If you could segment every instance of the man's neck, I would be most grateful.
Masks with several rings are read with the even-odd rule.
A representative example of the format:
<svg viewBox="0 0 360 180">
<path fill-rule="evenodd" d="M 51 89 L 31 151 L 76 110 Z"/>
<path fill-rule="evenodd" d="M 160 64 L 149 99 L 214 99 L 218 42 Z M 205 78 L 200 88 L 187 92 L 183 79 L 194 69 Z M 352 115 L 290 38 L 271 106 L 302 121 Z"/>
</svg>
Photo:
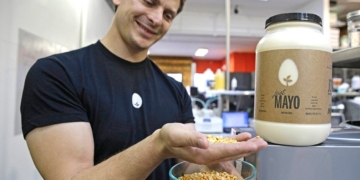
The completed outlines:
<svg viewBox="0 0 360 180">
<path fill-rule="evenodd" d="M 123 59 L 133 63 L 140 62 L 146 59 L 147 53 L 147 51 L 146 50 L 142 51 L 135 50 L 131 48 L 128 47 L 119 36 L 114 35 L 115 33 L 110 30 L 105 36 L 105 37 L 100 40 L 103 45 L 111 52 L 117 56 Z"/>
</svg>

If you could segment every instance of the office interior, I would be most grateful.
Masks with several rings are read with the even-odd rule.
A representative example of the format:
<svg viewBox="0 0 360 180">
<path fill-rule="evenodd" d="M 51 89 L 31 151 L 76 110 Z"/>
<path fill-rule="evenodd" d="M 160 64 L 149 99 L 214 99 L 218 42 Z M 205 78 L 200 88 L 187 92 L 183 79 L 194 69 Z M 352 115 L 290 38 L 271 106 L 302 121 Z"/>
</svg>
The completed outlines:
<svg viewBox="0 0 360 180">
<path fill-rule="evenodd" d="M 360 1 L 350 0 L 231 0 L 228 10 L 226 6 L 226 0 L 187 0 L 183 11 L 174 21 L 166 36 L 150 48 L 149 56 L 163 71 L 184 84 L 193 100 L 194 112 L 206 108 L 212 110 L 214 115 L 222 121 L 225 116 L 232 119 L 225 128 L 220 120 L 221 128 L 214 131 L 219 134 L 228 133 L 231 127 L 238 127 L 251 128 L 253 117 L 254 98 L 255 54 L 256 45 L 265 33 L 265 20 L 271 16 L 282 13 L 291 12 L 305 12 L 317 14 L 323 19 L 323 33 L 331 41 L 334 52 L 349 48 L 347 44 L 347 37 L 346 14 L 351 11 L 360 10 Z M 114 8 L 111 4 L 111 0 L 32 0 L 23 1 L 17 0 L 0 0 L 0 141 L 0 180 L 42 180 L 32 161 L 21 131 L 19 105 L 25 76 L 30 67 L 37 59 L 51 54 L 65 52 L 89 45 L 102 38 L 111 24 Z M 360 76 L 360 67 L 334 67 L 332 76 L 341 82 L 333 86 L 333 111 L 334 115 L 332 121 L 334 127 L 346 120 L 360 120 L 359 88 L 354 84 L 354 77 Z M 224 74 L 224 88 L 215 89 L 215 75 L 219 69 Z M 208 53 L 202 57 L 195 56 L 195 51 L 199 48 L 208 48 Z M 226 48 L 226 35 L 230 35 L 229 52 Z M 208 101 L 209 105 L 205 108 L 203 103 L 199 103 L 196 99 Z M 205 74 L 210 70 L 213 74 L 212 80 Z M 236 79 L 236 85 L 231 85 L 232 79 Z M 241 124 L 235 120 L 241 118 Z"/>
</svg>

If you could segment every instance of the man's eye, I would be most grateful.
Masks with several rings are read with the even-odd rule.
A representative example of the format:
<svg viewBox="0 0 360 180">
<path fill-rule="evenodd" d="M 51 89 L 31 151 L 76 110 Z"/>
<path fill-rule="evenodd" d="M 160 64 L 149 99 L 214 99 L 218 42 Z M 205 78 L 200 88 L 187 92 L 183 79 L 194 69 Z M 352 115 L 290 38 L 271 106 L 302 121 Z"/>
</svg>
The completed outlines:
<svg viewBox="0 0 360 180">
<path fill-rule="evenodd" d="M 153 2 L 148 0 L 145 1 L 147 5 L 152 6 L 153 4 Z"/>
<path fill-rule="evenodd" d="M 173 16 L 169 14 L 167 14 L 165 15 L 166 19 L 171 20 L 173 19 Z"/>
</svg>

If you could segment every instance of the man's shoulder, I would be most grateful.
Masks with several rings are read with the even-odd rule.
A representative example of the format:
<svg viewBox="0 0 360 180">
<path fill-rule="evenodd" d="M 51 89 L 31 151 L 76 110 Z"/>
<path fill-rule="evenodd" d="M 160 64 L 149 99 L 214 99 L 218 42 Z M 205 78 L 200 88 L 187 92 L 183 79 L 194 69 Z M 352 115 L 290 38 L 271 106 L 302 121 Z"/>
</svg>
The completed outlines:
<svg viewBox="0 0 360 180">
<path fill-rule="evenodd" d="M 172 77 L 166 73 L 162 71 L 159 67 L 154 61 L 149 58 L 150 61 L 152 66 L 164 77 L 165 77 L 167 82 L 171 84 L 171 86 L 175 87 L 177 89 L 182 90 L 184 87 L 182 83 L 177 80 L 173 77 Z"/>
</svg>

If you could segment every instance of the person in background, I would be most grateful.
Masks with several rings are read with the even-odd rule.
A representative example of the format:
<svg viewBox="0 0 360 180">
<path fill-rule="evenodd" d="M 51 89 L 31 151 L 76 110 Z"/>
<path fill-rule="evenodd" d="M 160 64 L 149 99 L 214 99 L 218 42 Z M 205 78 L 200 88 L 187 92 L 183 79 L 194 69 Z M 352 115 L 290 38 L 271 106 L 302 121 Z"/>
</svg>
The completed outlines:
<svg viewBox="0 0 360 180">
<path fill-rule="evenodd" d="M 51 180 L 102 179 L 100 180 L 115 179 L 138 180 L 142 179 L 163 180 L 168 179 L 168 171 L 179 159 L 200 164 L 211 164 L 241 158 L 256 152 L 266 147 L 267 143 L 262 138 L 253 138 L 247 133 L 235 136 L 240 143 L 225 145 L 209 144 L 205 135 L 195 131 L 190 98 L 182 84 L 164 74 L 147 56 L 148 48 L 162 38 L 168 30 L 174 19 L 182 10 L 185 0 L 112 0 L 117 7 L 112 24 L 107 33 L 102 39 L 91 45 L 70 52 L 54 55 L 40 59 L 32 66 L 27 75 L 22 98 L 21 109 L 23 134 L 35 165 L 43 178 Z"/>
</svg>

